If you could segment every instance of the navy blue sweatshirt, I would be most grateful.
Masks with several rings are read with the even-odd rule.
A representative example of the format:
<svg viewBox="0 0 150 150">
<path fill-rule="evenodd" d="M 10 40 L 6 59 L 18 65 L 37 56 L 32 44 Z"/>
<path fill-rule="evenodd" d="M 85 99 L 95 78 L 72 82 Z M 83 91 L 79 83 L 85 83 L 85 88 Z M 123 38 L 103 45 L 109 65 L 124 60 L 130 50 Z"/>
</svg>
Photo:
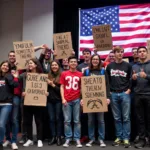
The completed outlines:
<svg viewBox="0 0 150 150">
<path fill-rule="evenodd" d="M 0 78 L 0 103 L 12 103 L 12 99 L 14 95 L 14 88 L 15 88 L 19 85 L 18 81 L 19 80 L 15 78 L 14 80 L 14 77 L 11 75 L 13 74 L 7 74 L 7 75 L 3 77 L 2 75 Z"/>
<path fill-rule="evenodd" d="M 132 67 L 132 71 L 133 69 L 137 75 L 138 75 L 137 80 L 132 80 L 132 84 L 134 92 L 137 94 L 146 94 L 150 95 L 150 61 L 146 61 L 148 62 L 142 63 L 139 62 Z M 145 79 L 140 77 L 139 74 L 141 71 L 142 68 L 143 70 L 147 75 L 147 77 Z"/>
</svg>

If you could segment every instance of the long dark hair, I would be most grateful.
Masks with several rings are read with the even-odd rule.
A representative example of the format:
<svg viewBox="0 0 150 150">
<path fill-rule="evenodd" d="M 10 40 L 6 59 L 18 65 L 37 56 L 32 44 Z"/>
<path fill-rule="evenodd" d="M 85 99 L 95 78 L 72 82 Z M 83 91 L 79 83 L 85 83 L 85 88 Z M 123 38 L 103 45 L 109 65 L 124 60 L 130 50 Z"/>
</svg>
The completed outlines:
<svg viewBox="0 0 150 150">
<path fill-rule="evenodd" d="M 92 62 L 92 59 L 96 56 L 98 56 L 99 60 L 99 64 L 98 65 L 97 70 L 100 70 L 102 68 L 102 64 L 100 56 L 97 54 L 95 54 L 91 56 L 91 58 L 89 66 L 89 70 L 94 70 Z"/>
<path fill-rule="evenodd" d="M 42 67 L 38 59 L 36 58 L 32 58 L 28 60 L 28 64 L 30 60 L 31 61 L 38 66 L 36 68 L 36 73 L 43 73 Z M 27 72 L 31 72 L 28 68 L 27 71 Z"/>
<path fill-rule="evenodd" d="M 0 65 L 0 77 L 4 76 L 1 74 L 3 73 L 1 69 L 2 65 L 5 63 L 9 64 L 8 65 L 8 69 L 9 68 L 7 73 L 5 75 L 9 73 L 11 73 L 11 65 L 8 60 L 3 61 Z"/>
<path fill-rule="evenodd" d="M 61 68 L 60 64 L 57 60 L 53 60 L 50 64 L 50 70 L 51 70 L 48 76 L 48 77 L 51 81 L 52 79 L 55 84 L 59 84 L 60 77 L 61 73 Z M 57 64 L 59 67 L 57 72 L 55 73 L 53 72 L 51 67 L 53 62 L 57 63 Z"/>
</svg>

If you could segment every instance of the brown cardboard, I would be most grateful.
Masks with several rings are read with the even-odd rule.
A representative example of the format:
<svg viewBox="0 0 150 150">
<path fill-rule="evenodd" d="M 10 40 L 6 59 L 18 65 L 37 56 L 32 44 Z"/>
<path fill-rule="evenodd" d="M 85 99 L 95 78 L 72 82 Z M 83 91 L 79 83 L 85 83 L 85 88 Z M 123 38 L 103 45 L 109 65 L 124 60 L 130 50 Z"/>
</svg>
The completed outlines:
<svg viewBox="0 0 150 150">
<path fill-rule="evenodd" d="M 147 40 L 147 44 L 148 54 L 148 60 L 150 60 L 150 40 Z"/>
<path fill-rule="evenodd" d="M 108 110 L 107 104 L 106 91 L 105 77 L 104 75 L 100 75 L 98 76 L 94 76 L 82 77 L 81 80 L 82 97 L 83 101 L 83 111 L 84 113 L 101 112 L 107 112 Z"/>
<path fill-rule="evenodd" d="M 17 65 L 17 69 L 19 70 L 22 69 L 26 69 L 26 67 L 28 60 L 35 57 L 35 55 L 33 43 L 32 41 L 21 41 L 17 42 L 13 42 L 15 53 Z"/>
<path fill-rule="evenodd" d="M 46 79 L 48 78 L 48 74 L 44 74 L 32 73 L 27 73 L 26 83 L 26 87 L 25 92 L 26 93 L 24 101 L 24 105 L 31 106 L 46 106 L 47 102 L 47 98 L 46 94 L 47 90 L 47 81 Z"/>
<path fill-rule="evenodd" d="M 72 45 L 71 32 L 66 32 L 64 33 L 58 33 L 53 35 L 54 41 L 54 48 L 57 54 L 58 55 L 54 58 L 58 59 L 62 59 L 67 58 L 70 56 L 71 56 L 73 48 L 72 49 Z"/>
<path fill-rule="evenodd" d="M 129 63 L 129 59 L 127 58 L 125 58 L 122 60 Z"/>
<path fill-rule="evenodd" d="M 99 26 L 93 26 L 92 29 L 93 36 L 94 42 L 94 44 L 98 51 L 101 51 L 112 50 L 113 46 L 112 42 L 111 27 L 110 25 L 101 25 Z"/>
</svg>

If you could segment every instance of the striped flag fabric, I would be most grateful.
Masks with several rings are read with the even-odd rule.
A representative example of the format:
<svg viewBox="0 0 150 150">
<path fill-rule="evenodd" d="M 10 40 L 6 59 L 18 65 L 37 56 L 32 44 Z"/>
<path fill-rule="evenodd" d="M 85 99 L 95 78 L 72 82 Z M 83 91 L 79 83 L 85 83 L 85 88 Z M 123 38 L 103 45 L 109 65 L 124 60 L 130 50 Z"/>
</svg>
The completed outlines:
<svg viewBox="0 0 150 150">
<path fill-rule="evenodd" d="M 79 9 L 79 58 L 82 59 L 82 52 L 84 48 L 88 48 L 92 51 L 94 47 L 94 43 L 92 33 L 92 26 L 102 25 L 109 24 L 111 25 L 112 38 L 113 42 L 113 46 L 119 46 L 123 47 L 125 52 L 124 57 L 128 57 L 132 55 L 131 50 L 132 52 L 132 48 L 142 46 L 146 46 L 147 40 L 150 39 L 150 3 L 145 3 L 147 4 L 143 4 L 121 5 L 109 6 L 105 7 L 88 9 Z M 102 57 L 100 58 L 104 58 L 108 55 L 110 51 L 108 49 L 107 51 L 102 51 L 97 53 Z"/>
</svg>

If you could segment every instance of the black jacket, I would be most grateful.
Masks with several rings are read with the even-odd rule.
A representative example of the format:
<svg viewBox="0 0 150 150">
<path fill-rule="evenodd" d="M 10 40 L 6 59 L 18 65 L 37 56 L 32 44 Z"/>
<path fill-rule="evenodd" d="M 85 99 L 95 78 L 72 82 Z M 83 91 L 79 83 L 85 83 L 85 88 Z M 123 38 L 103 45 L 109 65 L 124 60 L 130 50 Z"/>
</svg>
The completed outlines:
<svg viewBox="0 0 150 150">
<path fill-rule="evenodd" d="M 60 102 L 61 102 L 60 88 L 60 84 L 54 84 L 57 86 L 53 87 L 49 85 L 48 86 L 48 90 L 49 94 L 47 98 L 47 102 L 55 103 Z"/>
<path fill-rule="evenodd" d="M 18 80 L 19 79 L 14 79 L 14 77 L 10 74 L 8 74 L 4 77 L 0 77 L 0 103 L 11 103 L 12 101 L 13 95 L 14 97 L 14 88 L 15 88 L 19 85 Z"/>
</svg>

